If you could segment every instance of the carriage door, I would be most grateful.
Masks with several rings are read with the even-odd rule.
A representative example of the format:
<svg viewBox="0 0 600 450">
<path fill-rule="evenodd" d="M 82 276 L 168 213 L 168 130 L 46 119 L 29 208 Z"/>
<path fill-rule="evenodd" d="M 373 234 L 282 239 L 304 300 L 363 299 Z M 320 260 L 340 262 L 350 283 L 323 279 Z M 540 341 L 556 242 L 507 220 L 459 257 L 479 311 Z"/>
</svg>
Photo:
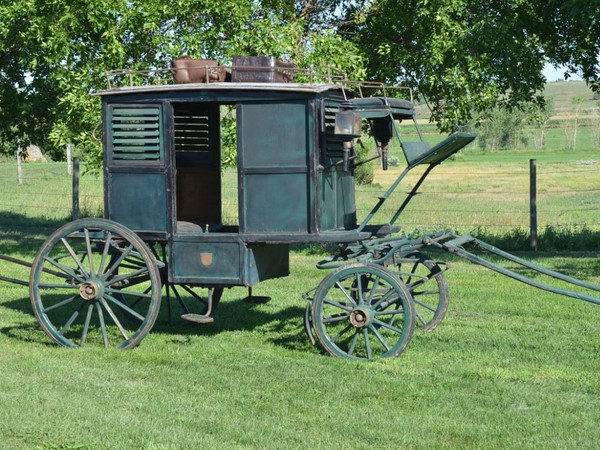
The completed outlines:
<svg viewBox="0 0 600 450">
<path fill-rule="evenodd" d="M 288 100 L 279 102 L 239 103 L 237 109 L 238 156 L 240 180 L 240 233 L 259 233 L 304 234 L 310 232 L 309 165 L 309 153 L 311 149 L 309 137 L 312 130 L 312 120 L 309 116 L 307 102 L 300 100 Z"/>
<path fill-rule="evenodd" d="M 104 109 L 105 137 L 105 216 L 134 230 L 161 234 L 167 232 L 167 186 L 164 132 L 163 126 L 165 114 L 163 105 L 159 103 L 142 104 L 137 103 L 107 104 Z"/>
</svg>

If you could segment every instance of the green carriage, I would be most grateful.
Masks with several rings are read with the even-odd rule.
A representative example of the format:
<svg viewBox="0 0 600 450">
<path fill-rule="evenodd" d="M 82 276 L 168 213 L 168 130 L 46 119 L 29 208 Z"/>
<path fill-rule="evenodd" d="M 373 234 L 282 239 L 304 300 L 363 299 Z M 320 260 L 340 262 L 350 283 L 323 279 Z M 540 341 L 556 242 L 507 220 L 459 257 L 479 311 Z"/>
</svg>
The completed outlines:
<svg viewBox="0 0 600 450">
<path fill-rule="evenodd" d="M 338 251 L 317 267 L 333 269 L 316 288 L 308 292 L 305 325 L 308 336 L 332 355 L 363 359 L 399 355 L 407 347 L 415 328 L 434 329 L 445 316 L 449 299 L 444 263 L 431 259 L 424 251 L 428 245 L 470 257 L 463 247 L 469 240 L 445 231 L 415 239 L 400 235 L 396 221 L 431 169 L 472 141 L 476 133 L 459 130 L 433 148 L 425 140 L 404 141 L 397 123 L 416 120 L 411 101 L 391 97 L 382 85 L 369 85 L 374 96 L 365 96 L 345 79 L 323 78 L 269 61 L 257 68 L 245 60 L 230 70 L 210 64 L 175 69 L 175 75 L 185 75 L 185 82 L 119 86 L 101 92 L 104 159 L 104 219 L 87 218 L 68 223 L 49 237 L 34 260 L 29 285 L 34 312 L 45 332 L 58 344 L 74 348 L 93 343 L 128 348 L 139 344 L 153 326 L 164 296 L 169 320 L 177 313 L 190 322 L 209 323 L 224 289 L 235 286 L 251 287 L 262 281 L 289 275 L 289 245 L 301 243 L 338 243 Z M 354 171 L 359 161 L 352 142 L 368 127 L 385 170 L 390 140 L 398 137 L 408 165 L 363 221 L 357 222 Z M 237 158 L 237 214 L 225 218 L 221 165 L 225 116 L 235 111 Z M 373 217 L 410 170 L 423 165 L 424 173 L 388 224 L 372 224 Z"/>
</svg>

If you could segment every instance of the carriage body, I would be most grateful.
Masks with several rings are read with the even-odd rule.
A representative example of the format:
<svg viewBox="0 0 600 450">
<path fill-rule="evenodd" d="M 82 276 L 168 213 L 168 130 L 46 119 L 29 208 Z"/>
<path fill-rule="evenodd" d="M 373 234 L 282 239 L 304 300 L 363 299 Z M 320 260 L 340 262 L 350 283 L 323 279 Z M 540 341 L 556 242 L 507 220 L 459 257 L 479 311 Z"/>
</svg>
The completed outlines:
<svg viewBox="0 0 600 450">
<path fill-rule="evenodd" d="M 342 142 L 333 129 L 335 113 L 345 98 L 341 87 L 333 84 L 257 83 L 199 83 L 192 84 L 117 88 L 102 92 L 102 106 L 104 157 L 105 217 L 131 229 L 144 240 L 167 243 L 169 256 L 168 275 L 170 282 L 226 286 L 251 286 L 261 281 L 288 275 L 289 244 L 296 243 L 357 241 L 369 235 L 357 230 L 353 171 L 344 171 L 339 162 L 342 157 Z M 225 108 L 234 109 L 237 123 L 237 224 L 223 218 L 223 193 L 221 166 L 221 126 Z"/>
</svg>

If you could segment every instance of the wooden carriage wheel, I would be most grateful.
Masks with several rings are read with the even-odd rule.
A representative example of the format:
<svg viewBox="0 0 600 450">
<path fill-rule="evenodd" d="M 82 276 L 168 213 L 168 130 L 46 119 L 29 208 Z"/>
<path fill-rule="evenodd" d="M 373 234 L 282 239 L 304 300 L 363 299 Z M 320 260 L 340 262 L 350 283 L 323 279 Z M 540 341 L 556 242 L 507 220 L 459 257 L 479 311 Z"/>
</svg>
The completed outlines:
<svg viewBox="0 0 600 450">
<path fill-rule="evenodd" d="M 71 222 L 56 230 L 41 247 L 33 263 L 30 278 L 30 298 L 35 316 L 45 332 L 57 344 L 68 347 L 82 347 L 86 345 L 102 345 L 106 347 L 130 348 L 138 345 L 151 329 L 159 312 L 161 296 L 161 283 L 158 267 L 147 246 L 136 234 L 118 223 L 103 219 L 87 218 Z"/>
</svg>

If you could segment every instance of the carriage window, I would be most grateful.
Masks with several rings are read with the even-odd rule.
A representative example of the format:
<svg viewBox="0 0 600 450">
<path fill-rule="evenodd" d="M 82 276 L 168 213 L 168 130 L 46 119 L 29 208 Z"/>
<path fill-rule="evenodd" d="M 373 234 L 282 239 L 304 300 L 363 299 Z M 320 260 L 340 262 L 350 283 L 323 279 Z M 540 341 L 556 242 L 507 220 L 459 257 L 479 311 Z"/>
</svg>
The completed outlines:
<svg viewBox="0 0 600 450">
<path fill-rule="evenodd" d="M 111 163 L 134 161 L 138 163 L 159 161 L 162 157 L 162 143 L 160 139 L 161 119 L 161 110 L 159 105 L 114 105 L 110 109 Z"/>
<path fill-rule="evenodd" d="M 186 232 L 227 231 L 223 226 L 231 224 L 230 203 L 228 196 L 224 199 L 222 189 L 232 183 L 221 170 L 221 114 L 225 107 L 212 103 L 173 103 L 173 137 L 176 166 L 176 196 L 177 232 Z M 237 220 L 237 203 L 236 201 L 235 217 Z"/>
</svg>

